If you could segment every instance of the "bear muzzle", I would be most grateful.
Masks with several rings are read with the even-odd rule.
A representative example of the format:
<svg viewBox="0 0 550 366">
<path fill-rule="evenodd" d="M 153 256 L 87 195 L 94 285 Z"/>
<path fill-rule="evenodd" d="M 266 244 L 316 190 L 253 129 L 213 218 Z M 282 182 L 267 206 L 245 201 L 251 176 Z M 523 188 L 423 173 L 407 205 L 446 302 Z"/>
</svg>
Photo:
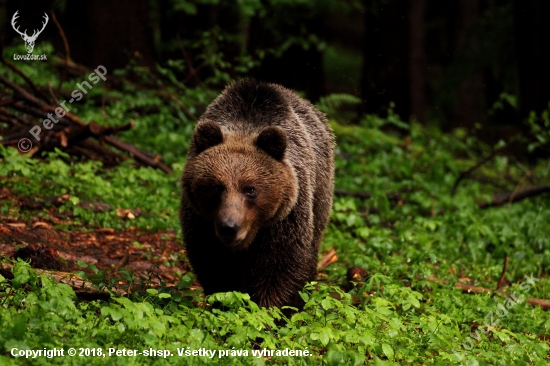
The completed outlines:
<svg viewBox="0 0 550 366">
<path fill-rule="evenodd" d="M 229 247 L 238 247 L 243 241 L 246 237 L 247 231 L 242 229 L 235 221 L 231 220 L 220 220 L 216 226 L 216 235 L 221 242 L 225 245 Z"/>
<path fill-rule="evenodd" d="M 227 221 L 222 221 L 218 224 L 217 233 L 218 237 L 223 241 L 227 243 L 228 242 L 233 242 L 240 228 L 238 224 L 236 222 L 229 220 L 225 220 Z"/>
</svg>

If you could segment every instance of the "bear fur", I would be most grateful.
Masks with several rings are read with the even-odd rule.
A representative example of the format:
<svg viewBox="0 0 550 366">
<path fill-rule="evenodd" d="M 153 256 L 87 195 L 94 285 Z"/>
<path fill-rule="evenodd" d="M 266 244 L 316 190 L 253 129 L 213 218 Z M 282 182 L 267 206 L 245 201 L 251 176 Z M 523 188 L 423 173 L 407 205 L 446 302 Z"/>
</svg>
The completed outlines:
<svg viewBox="0 0 550 366">
<path fill-rule="evenodd" d="M 315 280 L 319 246 L 331 212 L 334 181 L 334 135 L 324 115 L 295 93 L 281 86 L 247 79 L 230 84 L 208 107 L 195 128 L 182 178 L 182 190 L 180 218 L 187 254 L 191 265 L 206 294 L 229 291 L 247 292 L 258 305 L 268 307 L 289 305 L 298 307 L 303 303 L 298 294 L 307 281 Z"/>
</svg>

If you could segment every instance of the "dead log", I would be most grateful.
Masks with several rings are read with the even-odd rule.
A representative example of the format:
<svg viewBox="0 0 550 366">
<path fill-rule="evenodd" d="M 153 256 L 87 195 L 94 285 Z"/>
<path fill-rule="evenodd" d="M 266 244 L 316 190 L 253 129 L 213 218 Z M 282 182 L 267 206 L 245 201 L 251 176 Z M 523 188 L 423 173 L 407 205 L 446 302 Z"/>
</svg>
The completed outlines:
<svg viewBox="0 0 550 366">
<path fill-rule="evenodd" d="M 138 148 L 131 144 L 122 141 L 110 135 L 129 129 L 133 126 L 133 121 L 124 126 L 116 128 L 108 128 L 102 127 L 94 122 L 86 123 L 77 116 L 67 111 L 64 116 L 59 118 L 59 122 L 54 125 L 55 128 L 43 132 L 44 139 L 38 147 L 31 150 L 33 154 L 41 150 L 51 150 L 55 147 L 65 148 L 77 145 L 89 137 L 93 137 L 129 154 L 142 164 L 160 169 L 166 173 L 171 173 L 172 169 L 170 168 L 161 161 L 161 156 L 149 153 Z M 0 75 L 0 82 L 15 92 L 15 96 L 23 100 L 12 104 L 14 108 L 36 117 L 45 119 L 50 114 L 54 114 L 59 107 L 52 106 L 42 101 L 26 90 L 22 87 Z M 15 136 L 4 136 L 3 145 L 15 145 L 23 137 L 18 134 Z M 5 111 L 0 116 L 7 116 L 4 119 L 8 120 L 12 125 L 20 121 L 7 115 Z M 34 124 L 23 123 L 31 128 Z M 100 150 L 96 148 L 96 152 Z"/>
</svg>

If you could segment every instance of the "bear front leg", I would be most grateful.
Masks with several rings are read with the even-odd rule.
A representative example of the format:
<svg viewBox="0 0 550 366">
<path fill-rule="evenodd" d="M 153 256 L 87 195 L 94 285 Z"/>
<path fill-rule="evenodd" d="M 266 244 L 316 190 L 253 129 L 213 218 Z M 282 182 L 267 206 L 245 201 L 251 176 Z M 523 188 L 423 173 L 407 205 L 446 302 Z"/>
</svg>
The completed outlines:
<svg viewBox="0 0 550 366">
<path fill-rule="evenodd" d="M 252 260 L 250 264 L 251 268 L 248 280 L 248 291 L 253 299 L 259 306 L 272 307 L 291 306 L 302 308 L 303 302 L 298 292 L 302 290 L 306 282 L 314 280 L 316 276 L 317 253 L 316 248 L 312 245 L 313 235 L 313 227 L 303 215 L 293 211 L 288 217 L 266 230 L 262 230 L 255 241 L 249 256 Z M 301 216 L 301 220 L 297 220 L 297 216 Z"/>
</svg>

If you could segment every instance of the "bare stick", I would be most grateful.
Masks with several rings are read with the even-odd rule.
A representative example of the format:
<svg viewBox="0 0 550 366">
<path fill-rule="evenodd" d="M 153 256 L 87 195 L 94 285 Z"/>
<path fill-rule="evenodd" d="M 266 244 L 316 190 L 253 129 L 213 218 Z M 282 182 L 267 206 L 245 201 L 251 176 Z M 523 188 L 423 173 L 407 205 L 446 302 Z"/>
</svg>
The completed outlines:
<svg viewBox="0 0 550 366">
<path fill-rule="evenodd" d="M 337 256 L 336 255 L 336 250 L 333 248 L 325 255 L 319 261 L 317 266 L 317 270 L 320 271 L 326 268 L 338 260 Z"/>
<path fill-rule="evenodd" d="M 168 94 L 170 99 L 171 100 L 177 104 L 182 110 L 187 117 L 196 122 L 198 121 L 198 120 L 182 102 L 175 96 L 171 94 Z"/>
<path fill-rule="evenodd" d="M 0 82 L 7 86 L 13 90 L 26 100 L 35 105 L 40 107 L 45 106 L 47 106 L 47 104 L 28 92 L 22 87 L 12 82 L 6 78 L 1 75 L 0 76 Z M 52 107 L 54 112 L 55 110 L 56 109 Z"/>
<path fill-rule="evenodd" d="M 60 103 L 57 97 L 54 93 L 52 89 L 50 84 L 48 82 L 47 86 L 48 84 L 48 90 L 55 103 L 55 104 L 60 105 Z"/>
<path fill-rule="evenodd" d="M 501 275 L 499 280 L 497 284 L 497 291 L 498 291 L 503 287 L 505 280 L 505 276 L 507 269 L 509 261 L 509 257 L 507 255 L 505 258 L 503 267 Z"/>
<path fill-rule="evenodd" d="M 189 69 L 189 73 L 186 78 L 182 81 L 182 84 L 184 84 L 192 78 L 194 77 L 198 83 L 198 84 L 202 84 L 202 82 L 199 78 L 195 69 L 193 65 L 191 57 L 188 54 L 185 49 L 185 48 L 181 42 L 179 35 L 178 34 L 177 40 L 183 55 L 188 65 Z"/>
<path fill-rule="evenodd" d="M 54 12 L 52 10 L 51 13 L 52 19 L 56 26 L 61 37 L 62 38 L 65 50 L 65 65 L 66 67 L 69 63 L 70 57 L 70 50 L 69 45 L 62 27 L 61 26 L 58 21 Z"/>
<path fill-rule="evenodd" d="M 23 78 L 28 85 L 32 88 L 34 92 L 42 97 L 45 101 L 49 101 L 49 100 L 48 96 L 39 89 L 32 81 L 29 77 L 18 68 L 14 65 L 6 60 L 3 56 L 3 48 L 0 47 L 0 58 L 3 64 L 7 66 L 13 71 Z"/>
</svg>

